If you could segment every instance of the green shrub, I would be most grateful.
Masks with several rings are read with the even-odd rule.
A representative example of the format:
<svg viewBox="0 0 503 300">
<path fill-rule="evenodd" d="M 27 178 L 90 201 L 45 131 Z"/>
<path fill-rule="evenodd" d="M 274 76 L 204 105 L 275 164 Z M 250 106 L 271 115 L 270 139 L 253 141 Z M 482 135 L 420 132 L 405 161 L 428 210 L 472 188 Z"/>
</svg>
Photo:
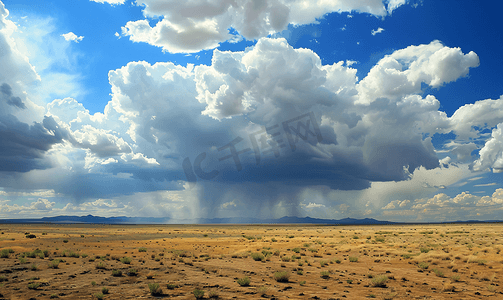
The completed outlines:
<svg viewBox="0 0 503 300">
<path fill-rule="evenodd" d="M 204 296 L 204 292 L 203 290 L 195 289 L 193 292 L 194 295 L 196 299 L 202 299 Z"/>
<path fill-rule="evenodd" d="M 96 293 L 94 296 L 98 299 L 104 299 L 104 294 L 102 293 Z"/>
<path fill-rule="evenodd" d="M 285 271 L 279 271 L 281 272 L 276 272 L 274 275 L 274 279 L 278 282 L 288 282 L 289 280 L 289 274 Z"/>
<path fill-rule="evenodd" d="M 59 259 L 56 259 L 54 260 L 49 263 L 49 267 L 55 269 L 57 269 L 59 265 L 60 261 Z"/>
<path fill-rule="evenodd" d="M 330 272 L 328 271 L 323 271 L 320 273 L 322 278 L 326 279 L 329 278 Z"/>
<path fill-rule="evenodd" d="M 383 275 L 375 277 L 371 280 L 371 286 L 376 287 L 386 287 L 386 284 L 388 280 L 388 277 Z"/>
<path fill-rule="evenodd" d="M 436 268 L 435 267 L 432 271 L 434 272 L 436 276 L 440 277 L 444 277 L 444 273 L 440 270 Z"/>
<path fill-rule="evenodd" d="M 252 253 L 251 256 L 253 260 L 257 261 L 261 261 L 265 259 L 264 255 L 263 255 L 260 253 Z"/>
<path fill-rule="evenodd" d="M 298 248 L 293 248 L 292 251 L 296 253 L 300 253 L 301 249 L 297 247 Z"/>
<path fill-rule="evenodd" d="M 137 250 L 140 252 L 147 252 L 147 249 L 145 247 L 141 247 Z"/>
<path fill-rule="evenodd" d="M 96 269 L 106 269 L 106 267 L 104 263 L 103 262 L 99 262 L 96 266 Z"/>
<path fill-rule="evenodd" d="M 385 238 L 383 237 L 375 237 L 375 241 L 378 242 L 384 243 L 385 242 Z"/>
<path fill-rule="evenodd" d="M 38 289 L 38 286 L 39 288 L 41 284 L 39 283 L 29 283 L 28 286 L 29 289 Z"/>
<path fill-rule="evenodd" d="M 64 243 L 68 243 L 68 239 L 64 239 L 63 241 Z"/>
<path fill-rule="evenodd" d="M 108 294 L 109 293 L 109 289 L 106 287 L 102 287 L 102 293 L 104 294 Z"/>
<path fill-rule="evenodd" d="M 212 299 L 218 299 L 219 297 L 219 295 L 217 291 L 210 291 L 208 295 L 209 298 Z"/>
<path fill-rule="evenodd" d="M 237 282 L 240 286 L 249 286 L 249 285 L 251 281 L 249 277 L 243 277 L 245 278 L 238 279 Z"/>
<path fill-rule="evenodd" d="M 319 262 L 321 267 L 323 267 L 328 264 L 328 262 L 323 260 L 322 260 L 320 261 Z"/>
<path fill-rule="evenodd" d="M 94 281 L 92 281 L 91 284 L 92 286 L 96 286 L 98 284 Z"/>
<path fill-rule="evenodd" d="M 167 284 L 167 288 L 171 290 L 175 289 L 177 286 L 178 285 L 172 284 Z"/>
<path fill-rule="evenodd" d="M 300 285 L 303 286 L 306 284 L 306 281 L 303 281 L 299 282 Z"/>
<path fill-rule="evenodd" d="M 356 257 L 350 256 L 349 259 L 350 262 L 358 262 L 358 257 Z"/>
<path fill-rule="evenodd" d="M 290 257 L 284 256 L 280 259 L 284 262 L 289 262 L 290 261 Z"/>
<path fill-rule="evenodd" d="M 121 262 L 125 264 L 130 264 L 131 262 L 131 258 L 127 257 L 124 257 L 120 259 Z"/>
<path fill-rule="evenodd" d="M 428 269 L 429 265 L 430 264 L 426 262 L 422 262 L 417 265 L 422 269 Z"/>
<path fill-rule="evenodd" d="M 162 289 L 161 289 L 159 284 L 157 283 L 149 283 L 148 286 L 151 294 L 155 296 L 156 295 L 161 295 L 162 293 Z"/>
<path fill-rule="evenodd" d="M 137 276 L 138 274 L 136 269 L 129 269 L 128 273 L 126 274 L 129 276 Z"/>
<path fill-rule="evenodd" d="M 427 248 L 421 247 L 420 250 L 421 253 L 427 253 L 432 250 L 429 248 Z"/>
<path fill-rule="evenodd" d="M 33 271 L 35 271 L 39 268 L 34 264 L 32 264 L 31 269 Z"/>
<path fill-rule="evenodd" d="M 112 276 L 117 277 L 123 276 L 122 275 L 122 271 L 120 270 L 112 270 Z"/>
</svg>

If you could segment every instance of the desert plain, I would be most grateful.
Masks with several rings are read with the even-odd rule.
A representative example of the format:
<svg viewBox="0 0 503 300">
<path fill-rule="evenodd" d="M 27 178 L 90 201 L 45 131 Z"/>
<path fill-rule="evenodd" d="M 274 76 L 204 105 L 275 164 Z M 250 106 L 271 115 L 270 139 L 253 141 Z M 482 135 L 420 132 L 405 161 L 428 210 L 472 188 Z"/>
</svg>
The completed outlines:
<svg viewBox="0 0 503 300">
<path fill-rule="evenodd" d="M 503 299 L 503 224 L 388 225 L 381 226 L 247 225 L 105 225 L 73 224 L 0 224 L 0 299 L 157 299 L 168 298 L 191 299 L 443 299 Z"/>
</svg>

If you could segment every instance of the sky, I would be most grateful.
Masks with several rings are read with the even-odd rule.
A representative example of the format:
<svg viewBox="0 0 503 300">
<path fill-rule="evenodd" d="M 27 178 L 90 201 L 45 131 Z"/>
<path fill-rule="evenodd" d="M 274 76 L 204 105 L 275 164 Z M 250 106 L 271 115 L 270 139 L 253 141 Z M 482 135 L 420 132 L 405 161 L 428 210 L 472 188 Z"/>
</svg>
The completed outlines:
<svg viewBox="0 0 503 300">
<path fill-rule="evenodd" d="M 503 32 L 498 15 L 503 5 L 492 1 L 445 0 L 345 0 L 323 1 L 277 0 L 189 0 L 74 0 L 0 0 L 0 218 L 35 218 L 63 215 L 166 217 L 172 222 L 191 222 L 198 218 L 252 217 L 265 219 L 292 216 L 333 219 L 368 218 L 401 222 L 433 222 L 477 220 L 503 220 L 503 194 Z"/>
</svg>

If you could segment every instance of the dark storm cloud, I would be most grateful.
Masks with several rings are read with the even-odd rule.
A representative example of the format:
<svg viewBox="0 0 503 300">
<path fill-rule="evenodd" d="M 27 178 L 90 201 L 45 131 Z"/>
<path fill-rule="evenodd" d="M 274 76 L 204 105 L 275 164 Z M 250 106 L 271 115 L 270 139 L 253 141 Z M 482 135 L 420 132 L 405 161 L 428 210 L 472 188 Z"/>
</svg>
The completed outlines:
<svg viewBox="0 0 503 300">
<path fill-rule="evenodd" d="M 21 98 L 13 96 L 12 89 L 10 85 L 6 83 L 3 83 L 0 87 L 0 101 L 4 101 L 5 102 L 9 105 L 17 107 L 21 109 L 26 109 L 26 105 L 22 102 Z"/>
<path fill-rule="evenodd" d="M 50 167 L 50 163 L 43 159 L 46 152 L 55 144 L 59 143 L 67 134 L 58 127 L 52 117 L 45 117 L 42 123 L 36 122 L 31 125 L 21 122 L 14 115 L 8 114 L 6 115 L 0 115 L 0 171 L 25 172 L 35 169 L 44 169 Z"/>
</svg>

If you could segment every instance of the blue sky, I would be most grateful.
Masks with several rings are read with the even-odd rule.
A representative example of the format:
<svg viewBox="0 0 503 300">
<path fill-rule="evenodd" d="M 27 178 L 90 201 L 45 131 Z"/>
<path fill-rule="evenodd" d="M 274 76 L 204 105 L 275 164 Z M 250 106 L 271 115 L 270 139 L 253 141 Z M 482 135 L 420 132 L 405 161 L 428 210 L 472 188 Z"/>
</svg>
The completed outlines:
<svg viewBox="0 0 503 300">
<path fill-rule="evenodd" d="M 266 218 L 292 215 L 324 218 L 367 217 L 397 221 L 499 220 L 503 206 L 503 60 L 498 56 L 503 46 L 501 27 L 496 16 L 499 4 L 464 1 L 342 0 L 331 3 L 292 1 L 222 1 L 95 0 L 35 2 L 0 0 L 0 58 L 0 141 L 0 218 L 23 218 L 66 214 L 79 215 L 170 217 L 177 221 L 203 217 L 253 217 Z"/>
</svg>

